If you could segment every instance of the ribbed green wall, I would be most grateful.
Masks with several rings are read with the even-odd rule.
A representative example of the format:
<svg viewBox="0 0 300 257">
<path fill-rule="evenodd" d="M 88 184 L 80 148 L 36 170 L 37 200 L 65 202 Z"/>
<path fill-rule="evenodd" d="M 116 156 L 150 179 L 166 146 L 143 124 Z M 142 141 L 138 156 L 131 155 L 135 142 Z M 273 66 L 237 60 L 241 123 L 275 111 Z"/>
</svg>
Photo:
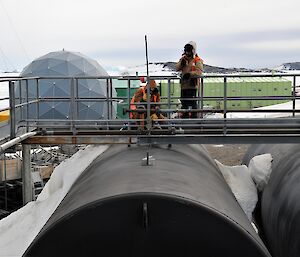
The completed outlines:
<svg viewBox="0 0 300 257">
<path fill-rule="evenodd" d="M 281 78 L 227 78 L 227 96 L 245 97 L 266 96 L 291 96 L 291 81 Z M 233 100 L 227 102 L 227 109 L 250 109 L 252 108 L 282 103 L 287 101 L 281 100 Z M 204 97 L 224 97 L 224 82 L 223 78 L 206 78 L 204 81 Z M 224 102 L 219 100 L 204 100 L 204 106 L 215 109 L 224 108 Z M 175 83 L 171 82 L 170 95 L 176 97 L 180 98 L 180 87 L 179 82 Z M 161 96 L 166 98 L 168 90 L 168 85 L 166 81 L 161 81 Z M 171 100 L 175 103 L 178 100 Z M 171 108 L 175 108 L 174 104 Z"/>
<path fill-rule="evenodd" d="M 112 82 L 114 88 L 115 88 L 118 97 L 126 97 L 127 99 L 128 93 L 128 81 L 126 80 L 114 80 Z M 129 114 L 123 114 L 123 108 L 128 108 L 128 100 L 126 99 L 124 99 L 122 103 L 118 103 L 117 106 L 117 117 L 120 119 L 127 119 L 129 118 Z M 140 81 L 138 80 L 131 80 L 130 83 L 130 101 L 133 96 L 136 89 L 140 87 Z"/>
</svg>

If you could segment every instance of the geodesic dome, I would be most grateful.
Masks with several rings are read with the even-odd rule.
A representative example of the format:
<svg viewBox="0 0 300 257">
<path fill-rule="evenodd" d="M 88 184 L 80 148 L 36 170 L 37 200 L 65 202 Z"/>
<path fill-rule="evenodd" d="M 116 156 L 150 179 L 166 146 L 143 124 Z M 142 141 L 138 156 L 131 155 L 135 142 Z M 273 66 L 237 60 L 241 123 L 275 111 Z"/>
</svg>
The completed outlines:
<svg viewBox="0 0 300 257">
<path fill-rule="evenodd" d="M 52 52 L 36 59 L 24 68 L 21 74 L 22 77 L 80 77 L 103 76 L 109 76 L 107 72 L 95 61 L 77 52 L 72 52 L 62 51 Z M 71 101 L 61 101 L 47 100 L 47 98 L 70 98 L 71 92 L 71 79 L 48 78 L 39 80 L 38 89 L 39 98 L 45 98 L 39 104 L 37 111 L 37 104 L 30 104 L 29 109 L 29 119 L 35 118 L 38 114 L 39 119 L 71 119 Z M 106 79 L 78 79 L 78 86 L 74 92 L 76 99 L 76 115 L 77 119 L 85 120 L 94 119 L 104 119 L 108 118 L 107 104 L 104 100 L 99 102 L 99 98 L 107 97 L 107 84 Z M 37 92 L 37 84 L 36 80 L 29 80 L 28 85 L 28 94 L 29 100 L 35 100 Z M 25 95 L 25 81 L 23 81 L 15 91 L 16 99 L 21 100 Z M 112 109 L 112 117 L 115 117 L 115 108 Z M 81 98 L 89 98 L 87 101 Z M 113 90 L 113 97 L 116 91 Z M 22 113 L 24 115 L 24 109 Z"/>
</svg>

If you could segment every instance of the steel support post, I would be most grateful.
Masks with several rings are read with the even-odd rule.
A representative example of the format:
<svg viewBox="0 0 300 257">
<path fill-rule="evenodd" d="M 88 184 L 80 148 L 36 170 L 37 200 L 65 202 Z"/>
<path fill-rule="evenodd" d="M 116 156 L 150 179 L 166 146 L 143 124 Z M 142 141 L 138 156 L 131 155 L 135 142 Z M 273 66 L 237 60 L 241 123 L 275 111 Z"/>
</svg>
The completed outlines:
<svg viewBox="0 0 300 257">
<path fill-rule="evenodd" d="M 70 108 L 71 124 L 71 129 L 74 135 L 76 134 L 76 130 L 74 122 L 75 118 L 76 120 L 76 116 L 75 103 L 76 105 L 75 98 L 75 92 L 76 80 L 75 78 L 71 78 L 71 82 L 70 101 Z"/>
<path fill-rule="evenodd" d="M 28 121 L 29 117 L 29 94 L 28 89 L 29 91 L 28 79 L 25 80 L 26 90 L 26 95 L 25 93 L 26 101 L 26 132 L 29 132 L 29 125 Z"/>
<path fill-rule="evenodd" d="M 168 80 L 168 86 L 167 90 L 168 98 L 167 100 L 168 104 L 168 109 L 171 109 L 171 82 L 169 78 Z M 169 112 L 167 115 L 168 119 L 170 119 L 170 115 L 171 116 Z"/>
<path fill-rule="evenodd" d="M 40 117 L 38 116 L 40 116 L 40 112 L 39 107 L 40 107 L 39 92 L 39 79 L 36 79 L 36 101 L 37 99 L 36 108 L 36 120 L 37 130 L 39 129 L 38 124 L 39 126 L 39 122 L 38 122 Z"/>
<path fill-rule="evenodd" d="M 31 164 L 30 166 L 31 161 L 30 154 L 31 146 L 26 144 L 23 144 L 22 147 L 22 170 L 23 196 L 23 203 L 24 205 L 29 202 L 33 200 L 33 189 L 31 171 Z"/>
<path fill-rule="evenodd" d="M 227 132 L 226 122 L 227 114 L 227 77 L 224 77 L 224 120 L 225 118 L 224 123 L 224 127 L 223 132 L 225 136 Z"/>
<path fill-rule="evenodd" d="M 200 109 L 203 110 L 204 106 L 203 98 L 204 96 L 204 79 L 205 78 L 201 77 L 200 82 L 200 95 L 199 95 L 201 99 L 200 102 Z M 200 118 L 204 118 L 203 117 L 205 113 L 203 112 L 200 113 Z M 199 105 L 198 103 L 198 107 L 199 109 Z"/>
<path fill-rule="evenodd" d="M 10 139 L 11 139 L 15 138 L 16 134 L 16 126 L 15 121 L 16 123 L 15 116 L 15 95 L 14 86 L 14 82 L 10 81 L 9 82 L 9 95 L 10 113 Z"/>
<path fill-rule="evenodd" d="M 296 76 L 293 76 L 293 105 L 292 103 L 293 107 L 293 117 L 295 117 L 295 113 L 296 101 Z"/>
</svg>

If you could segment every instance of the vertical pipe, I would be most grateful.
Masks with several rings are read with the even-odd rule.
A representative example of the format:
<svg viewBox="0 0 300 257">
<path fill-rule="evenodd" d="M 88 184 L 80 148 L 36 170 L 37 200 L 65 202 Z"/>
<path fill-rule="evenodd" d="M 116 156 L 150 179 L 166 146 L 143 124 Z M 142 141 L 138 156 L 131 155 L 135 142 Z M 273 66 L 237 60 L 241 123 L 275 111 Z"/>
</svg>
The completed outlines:
<svg viewBox="0 0 300 257">
<path fill-rule="evenodd" d="M 295 117 L 295 108 L 296 104 L 295 106 L 296 97 L 295 99 L 296 95 L 296 77 L 294 74 L 293 79 L 293 117 Z"/>
<path fill-rule="evenodd" d="M 23 203 L 24 205 L 29 202 L 33 200 L 32 180 L 31 173 L 30 160 L 31 162 L 30 155 L 30 151 L 31 147 L 30 145 L 22 144 L 22 169 L 23 195 Z"/>
<path fill-rule="evenodd" d="M 14 82 L 10 81 L 9 82 L 9 95 L 10 113 L 10 139 L 11 139 L 15 138 L 16 134 L 16 126 L 15 121 L 16 123 L 15 114 L 15 95 L 14 86 Z"/>
<path fill-rule="evenodd" d="M 28 85 L 28 79 L 26 79 L 25 82 L 26 88 L 25 86 L 26 94 L 25 93 L 26 100 L 25 98 L 26 104 L 26 132 L 29 132 L 29 126 L 28 128 L 29 124 L 28 122 L 29 116 L 29 100 Z"/>
</svg>

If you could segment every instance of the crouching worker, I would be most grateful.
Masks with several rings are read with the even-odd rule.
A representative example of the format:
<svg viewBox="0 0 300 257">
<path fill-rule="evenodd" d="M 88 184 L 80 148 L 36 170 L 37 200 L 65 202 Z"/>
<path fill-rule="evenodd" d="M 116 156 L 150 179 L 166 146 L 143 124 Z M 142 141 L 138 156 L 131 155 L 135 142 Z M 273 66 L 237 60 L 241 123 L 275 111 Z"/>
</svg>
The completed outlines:
<svg viewBox="0 0 300 257">
<path fill-rule="evenodd" d="M 131 101 L 131 107 L 130 105 L 131 110 L 139 110 L 141 111 L 131 112 L 130 114 L 130 118 L 135 119 L 144 119 L 146 118 L 147 110 L 147 83 L 146 85 L 141 87 L 137 89 Z M 150 80 L 149 84 L 150 88 L 150 102 L 155 103 L 159 103 L 160 101 L 160 94 L 157 87 L 155 80 Z M 165 119 L 164 115 L 162 114 L 158 105 L 157 104 L 153 105 L 152 103 L 150 112 L 151 118 L 152 120 L 161 119 Z"/>
</svg>

